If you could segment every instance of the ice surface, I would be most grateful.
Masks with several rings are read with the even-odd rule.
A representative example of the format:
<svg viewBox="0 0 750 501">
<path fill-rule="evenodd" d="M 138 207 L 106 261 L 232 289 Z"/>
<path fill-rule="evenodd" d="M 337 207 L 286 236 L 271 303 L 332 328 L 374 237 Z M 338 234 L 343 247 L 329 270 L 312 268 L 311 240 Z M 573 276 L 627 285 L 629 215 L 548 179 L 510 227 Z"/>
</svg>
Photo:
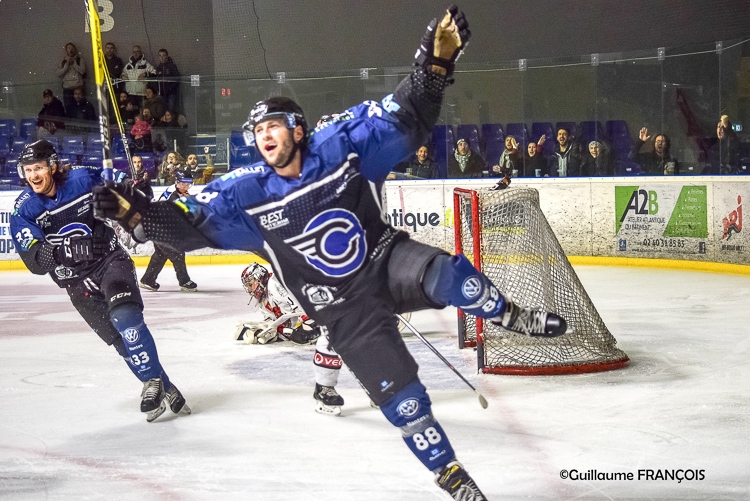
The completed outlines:
<svg viewBox="0 0 750 501">
<path fill-rule="evenodd" d="M 375 408 L 345 368 L 338 388 L 346 400 L 342 418 L 319 415 L 313 411 L 312 347 L 244 345 L 231 340 L 235 323 L 252 319 L 239 278 L 243 266 L 232 266 L 188 267 L 201 292 L 181 293 L 170 268 L 162 272 L 160 292 L 144 292 L 146 320 L 157 341 L 161 362 L 188 400 L 194 415 L 176 418 L 170 413 L 149 425 L 138 409 L 141 387 L 114 350 L 92 333 L 51 279 L 24 272 L 0 272 L 0 499 L 327 500 L 439 500 L 448 498 L 433 484 L 433 476 L 410 453 L 395 430 Z M 411 321 L 489 400 L 489 408 L 483 411 L 474 394 L 415 337 L 406 338 L 432 397 L 434 412 L 448 434 L 460 458 L 490 500 L 750 500 L 750 330 L 748 324 L 750 277 L 662 270 L 580 267 L 576 269 L 604 320 L 633 363 L 626 369 L 598 374 L 546 377 L 475 375 L 475 351 L 456 349 L 454 309 L 415 313 Z M 643 470 L 703 470 L 703 480 L 638 480 L 638 471 Z M 562 469 L 634 474 L 634 480 L 561 480 Z"/>
</svg>

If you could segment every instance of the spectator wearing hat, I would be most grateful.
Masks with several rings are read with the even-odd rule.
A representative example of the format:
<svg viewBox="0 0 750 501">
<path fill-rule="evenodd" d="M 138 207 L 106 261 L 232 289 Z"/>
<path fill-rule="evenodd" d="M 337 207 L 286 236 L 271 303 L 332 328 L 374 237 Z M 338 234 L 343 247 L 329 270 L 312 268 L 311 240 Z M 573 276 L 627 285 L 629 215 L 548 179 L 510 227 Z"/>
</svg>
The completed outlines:
<svg viewBox="0 0 750 501">
<path fill-rule="evenodd" d="M 613 155 L 611 148 L 604 142 L 595 140 L 588 143 L 588 153 L 584 154 L 584 161 L 581 169 L 582 175 L 586 175 L 594 177 L 609 176 L 613 176 L 615 173 Z"/>
<path fill-rule="evenodd" d="M 178 251 L 168 246 L 154 242 L 154 252 L 149 262 L 147 269 L 139 283 L 140 287 L 152 291 L 157 291 L 161 287 L 156 281 L 156 279 L 163 268 L 167 259 L 171 261 L 175 271 L 181 291 L 188 292 L 192 292 L 197 291 L 197 284 L 191 280 L 186 269 L 185 256 L 185 252 Z M 188 190 L 193 184 L 193 178 L 189 173 L 185 173 L 178 171 L 175 175 L 175 181 L 174 190 L 169 194 L 166 190 L 161 197 L 169 201 L 173 201 L 189 195 Z"/>
<path fill-rule="evenodd" d="M 38 113 L 37 128 L 37 137 L 41 138 L 53 135 L 60 129 L 65 129 L 65 110 L 62 102 L 54 95 L 52 90 L 46 89 L 43 93 L 43 100 L 44 104 L 42 110 Z"/>
<path fill-rule="evenodd" d="M 448 163 L 448 178 L 477 178 L 482 177 L 483 170 L 485 169 L 485 160 L 477 153 L 471 150 L 467 141 L 462 138 L 457 141 L 455 150 L 453 155 L 449 156 Z"/>
</svg>

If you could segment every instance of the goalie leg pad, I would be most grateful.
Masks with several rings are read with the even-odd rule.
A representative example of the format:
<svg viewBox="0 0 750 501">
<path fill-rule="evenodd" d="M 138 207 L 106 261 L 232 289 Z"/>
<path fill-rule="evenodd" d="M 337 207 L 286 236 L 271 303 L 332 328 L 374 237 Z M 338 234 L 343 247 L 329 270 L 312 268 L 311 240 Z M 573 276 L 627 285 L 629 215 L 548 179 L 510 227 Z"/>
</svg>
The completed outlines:
<svg viewBox="0 0 750 501">
<path fill-rule="evenodd" d="M 154 340 L 145 322 L 140 305 L 133 303 L 125 303 L 117 306 L 110 311 L 110 318 L 112 323 L 121 335 L 127 352 L 126 359 L 132 372 L 143 382 L 161 377 L 165 388 L 170 386 L 169 380 L 160 364 Z"/>
<path fill-rule="evenodd" d="M 506 309 L 506 300 L 498 290 L 486 276 L 475 268 L 464 255 L 454 255 L 440 254 L 434 258 L 425 272 L 423 284 L 425 292 L 430 299 L 441 304 L 459 307 L 469 314 L 484 318 L 494 318 L 503 314 Z"/>
<path fill-rule="evenodd" d="M 438 471 L 455 459 L 455 453 L 443 429 L 433 416 L 431 412 L 431 402 L 424 386 L 418 379 L 409 384 L 380 406 L 381 411 L 390 422 L 401 429 L 402 437 L 407 445 L 417 458 L 431 471 Z"/>
</svg>

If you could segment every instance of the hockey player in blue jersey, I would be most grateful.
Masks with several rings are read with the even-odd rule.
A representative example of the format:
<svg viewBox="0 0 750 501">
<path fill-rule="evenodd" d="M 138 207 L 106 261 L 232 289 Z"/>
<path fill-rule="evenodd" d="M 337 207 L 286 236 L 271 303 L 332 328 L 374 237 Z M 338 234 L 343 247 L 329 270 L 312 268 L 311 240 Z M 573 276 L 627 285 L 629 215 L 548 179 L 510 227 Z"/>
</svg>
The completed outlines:
<svg viewBox="0 0 750 501">
<path fill-rule="evenodd" d="M 152 421 L 164 412 L 168 403 L 174 413 L 190 414 L 190 410 L 179 390 L 170 382 L 159 361 L 155 344 L 143 317 L 143 305 L 136 280 L 133 262 L 120 245 L 113 229 L 93 217 L 91 208 L 92 186 L 102 183 L 101 168 L 61 165 L 53 145 L 44 139 L 25 146 L 18 161 L 19 176 L 29 185 L 16 200 L 10 222 L 15 247 L 26 266 L 34 274 L 49 274 L 59 287 L 65 288 L 73 305 L 92 329 L 124 358 L 130 369 L 143 383 L 141 411 L 147 413 L 147 421 Z"/>
<path fill-rule="evenodd" d="M 258 149 L 264 161 L 232 171 L 210 184 L 198 195 L 173 203 L 152 203 L 126 186 L 95 189 L 94 206 L 97 217 L 117 219 L 140 240 L 155 239 L 187 250 L 206 247 L 260 252 L 272 265 L 277 277 L 312 319 L 328 328 L 330 343 L 390 422 L 399 428 L 405 442 L 420 461 L 436 475 L 437 484 L 455 499 L 486 500 L 476 484 L 459 462 L 444 431 L 432 412 L 430 399 L 418 376 L 417 365 L 399 334 L 394 313 L 453 305 L 496 323 L 509 330 L 533 336 L 556 336 L 565 333 L 565 321 L 555 314 L 519 306 L 504 298 L 486 276 L 476 270 L 464 256 L 451 256 L 440 249 L 410 240 L 409 235 L 389 225 L 381 204 L 381 186 L 392 166 L 412 154 L 428 137 L 438 117 L 445 88 L 452 82 L 454 63 L 471 35 L 464 15 L 452 6 L 441 21 L 433 20 L 422 40 L 413 70 L 383 102 L 368 101 L 350 109 L 309 133 L 301 107 L 286 97 L 273 97 L 255 105 L 244 128 L 247 141 Z"/>
</svg>

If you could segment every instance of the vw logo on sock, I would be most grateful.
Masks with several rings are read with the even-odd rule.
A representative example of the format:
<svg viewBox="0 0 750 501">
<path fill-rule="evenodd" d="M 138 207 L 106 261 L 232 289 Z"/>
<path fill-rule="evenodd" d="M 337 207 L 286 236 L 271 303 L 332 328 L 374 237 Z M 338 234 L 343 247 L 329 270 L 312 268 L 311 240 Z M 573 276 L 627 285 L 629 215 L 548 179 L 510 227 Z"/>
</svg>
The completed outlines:
<svg viewBox="0 0 750 501">
<path fill-rule="evenodd" d="M 123 335 L 124 339 L 129 343 L 132 344 L 137 342 L 139 338 L 139 334 L 137 329 L 133 328 L 129 328 L 127 329 L 126 329 Z"/>
<path fill-rule="evenodd" d="M 462 287 L 462 292 L 464 296 L 468 299 L 472 299 L 478 296 L 481 292 L 483 288 L 481 280 L 476 276 L 471 276 L 464 280 Z"/>
</svg>

